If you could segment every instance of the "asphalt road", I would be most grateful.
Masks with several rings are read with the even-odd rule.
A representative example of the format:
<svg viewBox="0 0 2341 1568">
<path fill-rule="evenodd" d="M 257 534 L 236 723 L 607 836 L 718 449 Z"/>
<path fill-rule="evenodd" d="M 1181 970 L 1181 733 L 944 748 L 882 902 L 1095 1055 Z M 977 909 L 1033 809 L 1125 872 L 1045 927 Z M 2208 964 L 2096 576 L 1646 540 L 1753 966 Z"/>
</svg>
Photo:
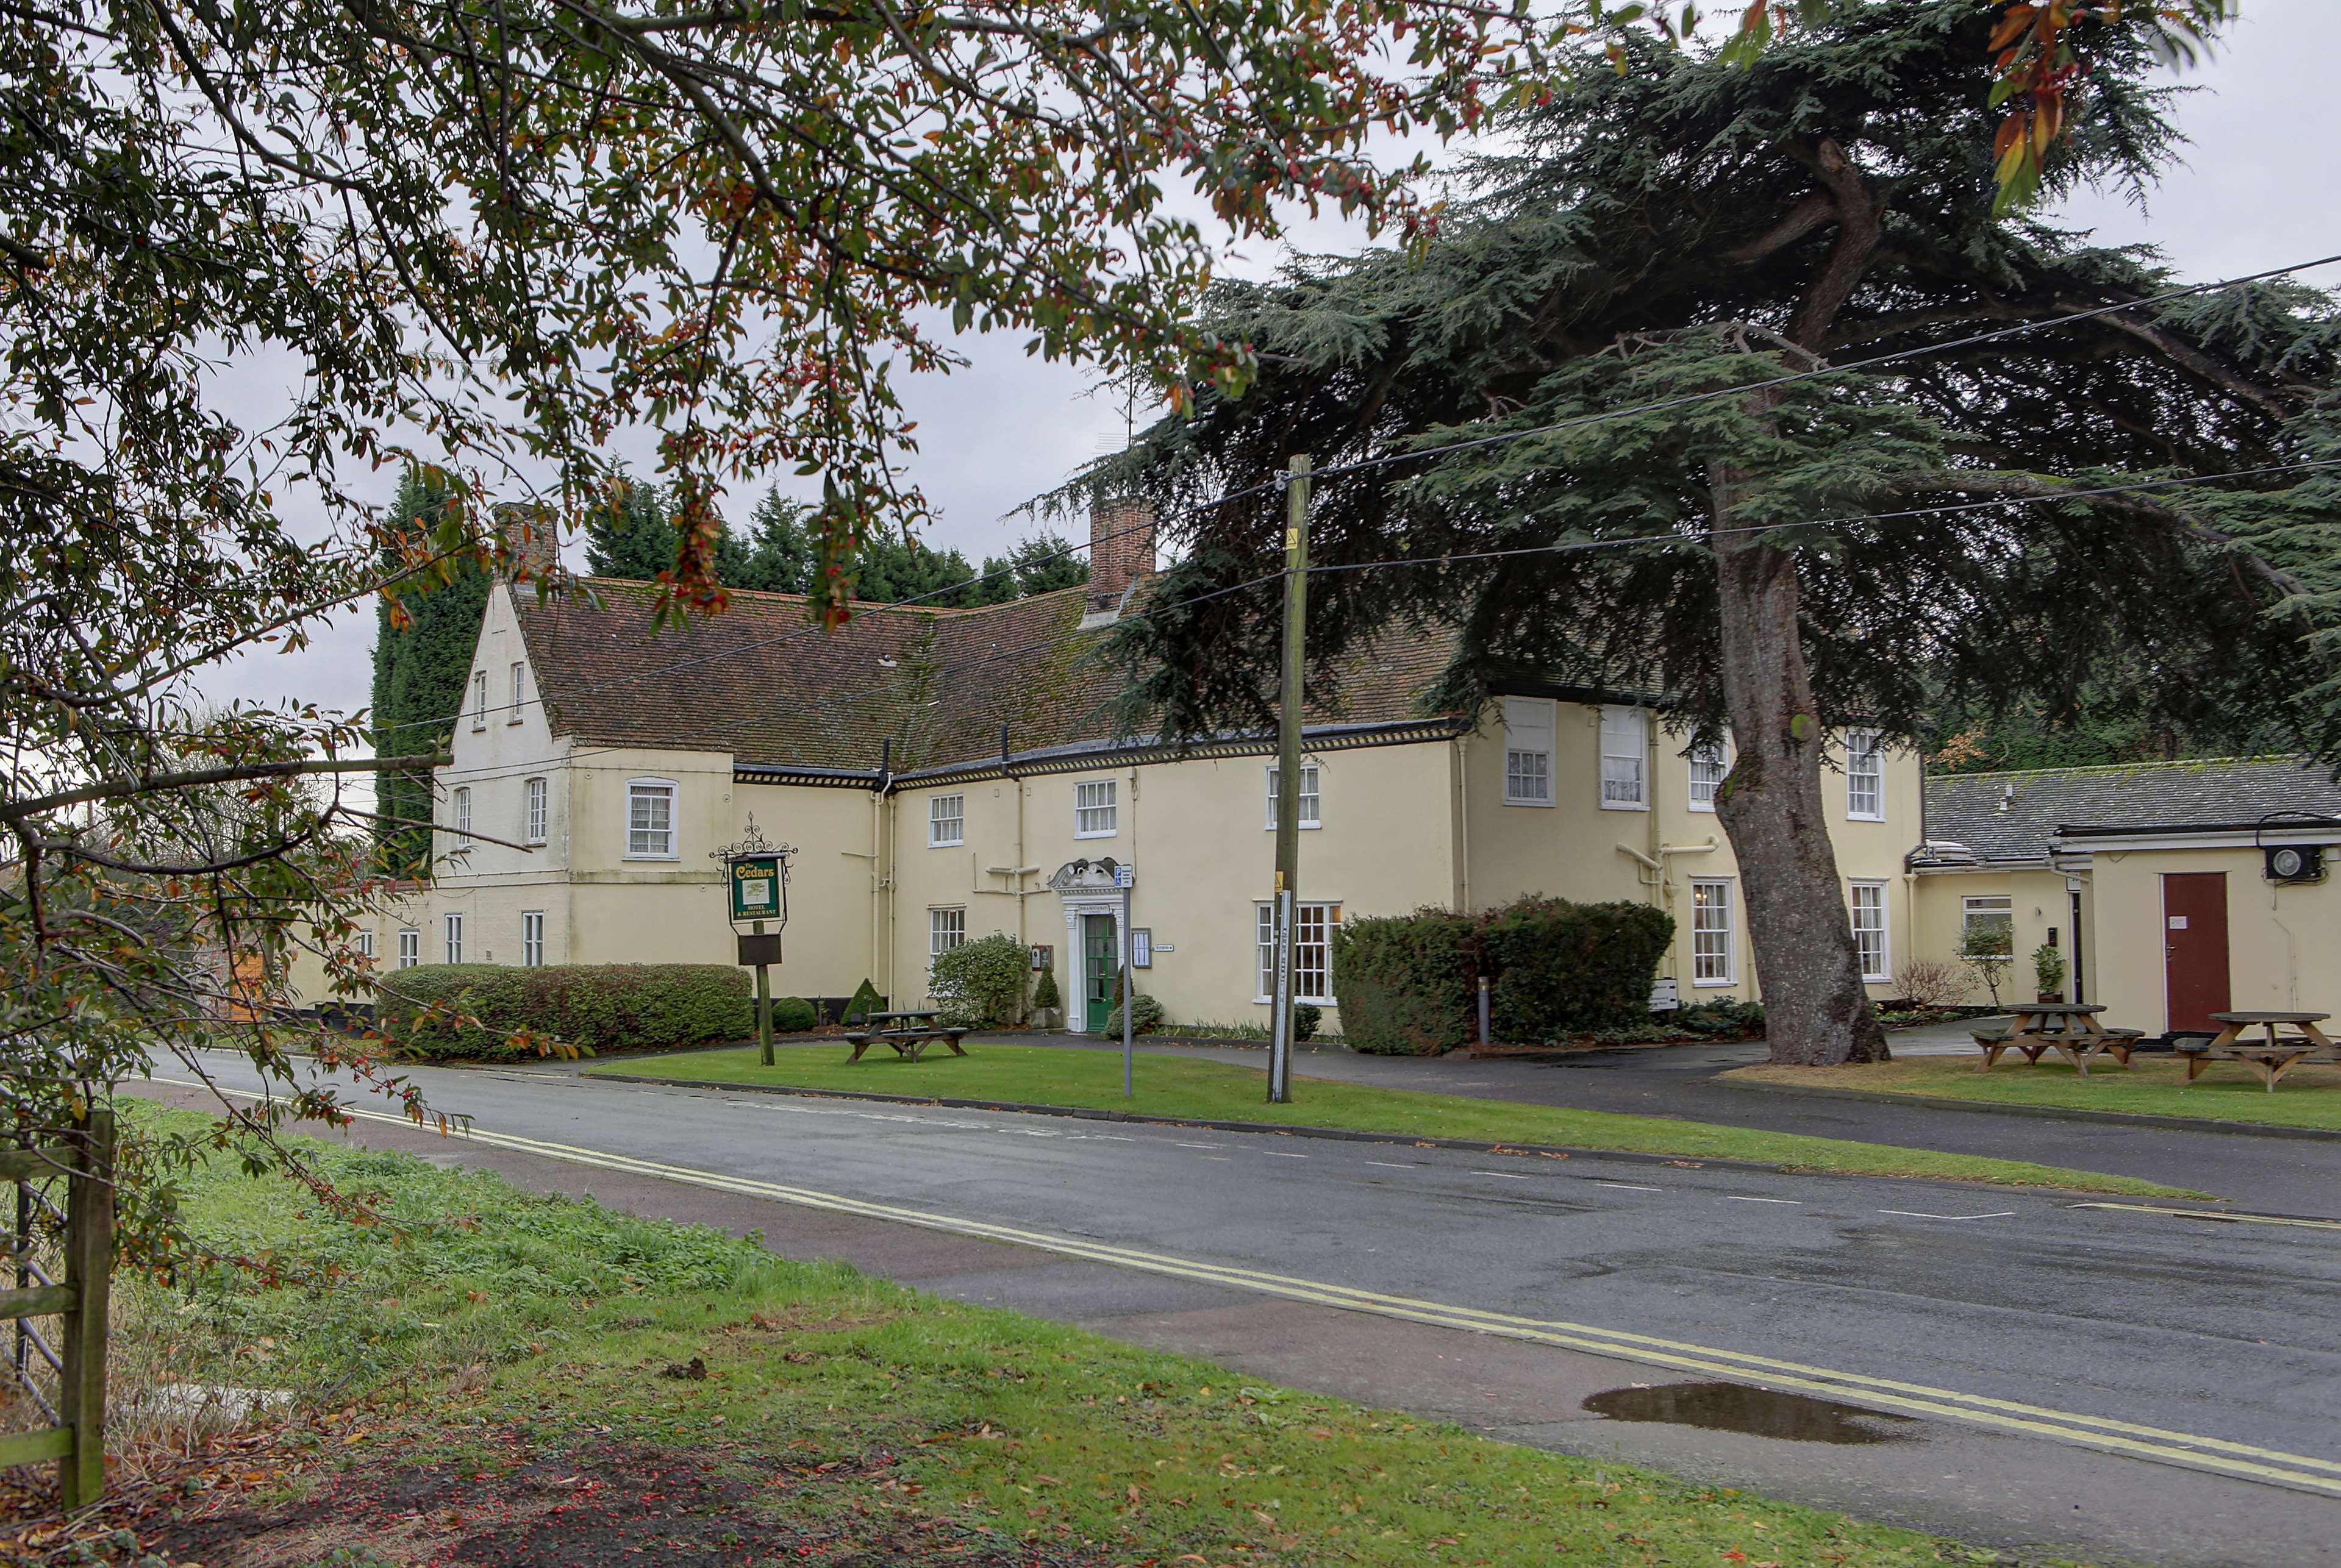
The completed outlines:
<svg viewBox="0 0 2341 1568">
<path fill-rule="evenodd" d="M 2209 1221 L 2059 1195 L 1853 1177 L 1797 1176 L 1580 1156 L 1565 1161 L 862 1103 L 598 1083 L 566 1074 L 417 1069 L 435 1106 L 473 1116 L 476 1137 L 441 1156 L 478 1158 L 639 1206 L 765 1230 L 780 1251 L 846 1256 L 949 1294 L 1091 1324 L 1122 1337 L 1205 1355 L 1305 1386 L 1459 1419 L 1523 1442 L 1622 1457 L 1997 1545 L 2067 1550 L 2096 1560 L 2253 1565 L 2329 1562 L 2341 1515 L 2341 1226 Z M 1825 1413 L 1791 1400 L 1741 1419 L 1754 1433 L 1598 1417 L 1583 1402 L 1632 1384 L 1757 1384 L 1907 1418 L 1855 1424 L 1888 1442 L 1819 1443 Z M 2326 1178 L 2341 1172 L 2332 1146 L 2298 1146 Z M 223 1084 L 255 1087 L 248 1067 L 218 1057 Z M 968 1236 L 996 1246 L 996 1265 L 965 1254 Z"/>
</svg>

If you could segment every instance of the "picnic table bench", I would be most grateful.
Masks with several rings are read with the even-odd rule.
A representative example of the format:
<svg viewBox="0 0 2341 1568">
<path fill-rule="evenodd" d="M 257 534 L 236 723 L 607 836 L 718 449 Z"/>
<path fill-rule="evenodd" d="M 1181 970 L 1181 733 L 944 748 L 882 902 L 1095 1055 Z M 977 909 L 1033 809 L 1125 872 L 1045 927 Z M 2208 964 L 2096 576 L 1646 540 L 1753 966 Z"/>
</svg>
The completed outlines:
<svg viewBox="0 0 2341 1568">
<path fill-rule="evenodd" d="M 2233 1011 L 2211 1014 L 2212 1020 L 2222 1025 L 2221 1032 L 2208 1042 L 2178 1047 L 2187 1058 L 2186 1082 L 2192 1083 L 2213 1060 L 2237 1060 L 2247 1066 L 2260 1077 L 2268 1092 L 2301 1061 L 2318 1057 L 2332 1060 L 2336 1056 L 2334 1041 L 2318 1027 L 2330 1015 L 2320 1013 L 2266 1011 Z M 2256 1026 L 2265 1030 L 2261 1040 L 2244 1039 L 2246 1032 Z M 2300 1033 L 2287 1037 L 2278 1032 L 2288 1026 Z"/>
<path fill-rule="evenodd" d="M 2126 1069 L 2143 1033 L 2137 1029 L 2104 1027 L 2096 1019 L 2106 1008 L 2101 1004 L 2034 1003 L 2015 1006 L 2007 1028 L 1973 1031 L 1973 1038 L 1985 1056 L 1977 1072 L 1989 1072 L 2002 1054 L 2012 1049 L 2024 1055 L 2028 1064 L 2037 1065 L 2042 1056 L 2052 1049 L 2069 1062 L 2079 1076 L 2087 1077 L 2089 1058 L 2100 1054 L 2111 1055 Z"/>
<path fill-rule="evenodd" d="M 916 1063 L 927 1047 L 940 1041 L 955 1056 L 967 1056 L 959 1042 L 970 1031 L 964 1027 L 938 1025 L 939 1011 L 916 1011 L 875 1012 L 866 1015 L 861 1028 L 845 1036 L 853 1047 L 847 1066 L 858 1063 L 870 1046 L 882 1044 L 891 1047 L 900 1057 Z"/>
</svg>

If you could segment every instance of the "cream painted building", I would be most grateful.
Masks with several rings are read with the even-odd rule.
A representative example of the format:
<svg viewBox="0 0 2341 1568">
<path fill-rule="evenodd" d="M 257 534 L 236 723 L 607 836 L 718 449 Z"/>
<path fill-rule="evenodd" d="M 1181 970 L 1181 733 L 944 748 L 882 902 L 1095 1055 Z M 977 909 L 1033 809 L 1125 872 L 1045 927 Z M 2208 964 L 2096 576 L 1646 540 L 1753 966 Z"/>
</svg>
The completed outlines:
<svg viewBox="0 0 2341 1568">
<path fill-rule="evenodd" d="M 1174 749 L 1117 734 L 1109 708 L 1118 690 L 1101 640 L 1152 587 L 1146 555 L 1099 543 L 1091 585 L 974 610 L 868 607 L 833 635 L 810 627 L 795 597 L 740 592 L 728 611 L 653 637 L 645 585 L 605 581 L 553 602 L 499 584 L 490 597 L 452 758 L 436 778 L 441 874 L 427 889 L 384 898 L 371 934 L 379 965 L 732 961 L 719 852 L 755 829 L 794 848 L 781 993 L 842 997 L 866 978 L 900 1007 L 925 997 L 929 959 L 947 946 L 997 931 L 1048 950 L 1073 1028 L 1101 1027 L 1118 933 L 1111 867 L 1131 866 L 1140 982 L 1181 1024 L 1260 1023 L 1276 774 L 1271 737 L 1230 738 Z M 1529 894 L 1651 902 L 1675 917 L 1677 937 L 1660 971 L 1684 1002 L 1756 995 L 1739 874 L 1712 806 L 1728 757 L 1693 753 L 1663 711 L 1628 695 L 1520 682 L 1475 713 L 1427 712 L 1420 700 L 1450 656 L 1447 639 L 1418 635 L 1350 660 L 1334 704 L 1307 723 L 1299 960 L 1303 997 L 1332 1008 L 1329 938 L 1342 919 L 1431 906 L 1481 908 Z M 1848 906 L 1877 996 L 1886 996 L 1915 912 L 1905 854 L 1921 837 L 1919 766 L 1911 752 L 1854 732 L 1824 781 Z"/>
<path fill-rule="evenodd" d="M 1956 963 L 1978 930 L 1996 924 L 2011 929 L 2014 958 L 2007 995 L 2035 996 L 2030 954 L 2042 944 L 2057 947 L 2069 961 L 2065 997 L 2107 1005 L 2107 1022 L 2155 1034 L 2213 1028 L 2208 1014 L 2235 1009 L 2341 1012 L 2341 889 L 2332 886 L 2333 863 L 2341 858 L 2341 790 L 2327 770 L 2288 758 L 2204 760 L 1939 777 L 1928 781 L 1926 841 L 1911 854 L 1917 948 L 1922 956 Z"/>
</svg>

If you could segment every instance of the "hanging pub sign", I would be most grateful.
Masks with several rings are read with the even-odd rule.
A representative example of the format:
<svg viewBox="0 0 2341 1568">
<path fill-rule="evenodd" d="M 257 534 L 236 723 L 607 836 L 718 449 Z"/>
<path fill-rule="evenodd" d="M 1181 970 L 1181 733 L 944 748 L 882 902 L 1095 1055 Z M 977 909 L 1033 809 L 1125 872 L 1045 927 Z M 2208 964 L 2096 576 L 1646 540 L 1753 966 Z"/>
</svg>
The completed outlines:
<svg viewBox="0 0 2341 1568">
<path fill-rule="evenodd" d="M 784 883 L 782 869 L 782 857 L 777 854 L 739 856 L 729 860 L 730 918 L 732 922 L 765 920 L 784 921 L 786 918 Z"/>
</svg>

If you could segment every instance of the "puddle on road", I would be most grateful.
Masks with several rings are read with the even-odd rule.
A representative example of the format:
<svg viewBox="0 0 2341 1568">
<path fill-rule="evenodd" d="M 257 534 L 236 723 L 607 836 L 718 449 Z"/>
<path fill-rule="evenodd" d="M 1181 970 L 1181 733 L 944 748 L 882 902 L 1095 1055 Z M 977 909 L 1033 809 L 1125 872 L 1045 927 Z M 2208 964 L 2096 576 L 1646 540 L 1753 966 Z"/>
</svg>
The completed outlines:
<svg viewBox="0 0 2341 1568">
<path fill-rule="evenodd" d="M 1883 1414 L 1830 1401 L 1719 1382 L 1610 1389 L 1584 1400 L 1583 1409 L 1613 1420 L 1672 1424 L 1794 1441 L 1842 1444 L 1865 1444 L 1900 1441 L 1903 1427 L 1917 1424 L 1916 1418 Z"/>
</svg>

